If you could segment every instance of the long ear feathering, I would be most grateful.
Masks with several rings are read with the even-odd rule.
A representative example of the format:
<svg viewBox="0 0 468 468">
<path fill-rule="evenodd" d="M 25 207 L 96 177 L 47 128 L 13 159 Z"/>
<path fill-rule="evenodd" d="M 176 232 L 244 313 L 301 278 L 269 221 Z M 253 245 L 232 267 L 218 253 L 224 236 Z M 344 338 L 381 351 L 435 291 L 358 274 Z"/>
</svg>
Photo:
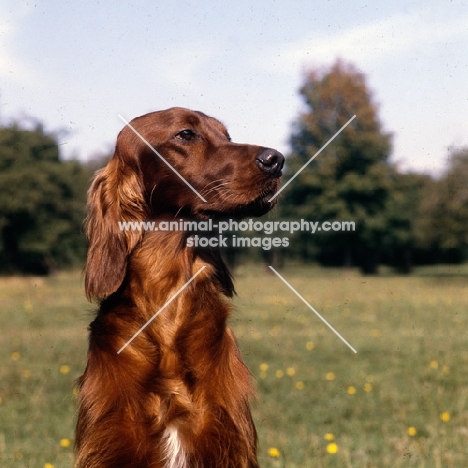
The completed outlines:
<svg viewBox="0 0 468 468">
<path fill-rule="evenodd" d="M 86 223 L 86 230 L 89 241 L 85 275 L 85 288 L 88 299 L 107 297 L 119 288 L 126 274 L 127 260 L 129 255 L 141 239 L 143 233 L 141 229 L 131 230 L 121 230 L 118 222 L 140 222 L 145 220 L 146 212 L 138 161 L 134 160 L 132 165 L 122 159 L 124 158 L 117 148 L 115 154 L 106 167 L 97 172 L 94 180 L 88 192 L 88 215 Z"/>
</svg>

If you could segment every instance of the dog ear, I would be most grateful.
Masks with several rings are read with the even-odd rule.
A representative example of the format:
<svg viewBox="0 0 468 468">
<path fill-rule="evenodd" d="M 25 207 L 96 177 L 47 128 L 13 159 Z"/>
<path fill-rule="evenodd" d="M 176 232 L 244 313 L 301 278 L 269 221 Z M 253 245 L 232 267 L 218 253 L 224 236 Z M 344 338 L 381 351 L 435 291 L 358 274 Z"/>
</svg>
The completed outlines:
<svg viewBox="0 0 468 468">
<path fill-rule="evenodd" d="M 122 154 L 117 144 L 116 152 L 106 167 L 97 172 L 94 180 L 88 192 L 88 215 L 86 223 L 86 230 L 89 242 L 85 274 L 85 288 L 88 299 L 97 298 L 105 298 L 117 290 L 124 280 L 129 256 L 142 237 L 143 229 L 122 229 L 122 223 L 129 222 L 138 223 L 145 220 L 146 212 L 139 166 L 135 158 L 129 159 L 128 155 Z M 133 160 L 133 164 L 128 163 Z"/>
</svg>

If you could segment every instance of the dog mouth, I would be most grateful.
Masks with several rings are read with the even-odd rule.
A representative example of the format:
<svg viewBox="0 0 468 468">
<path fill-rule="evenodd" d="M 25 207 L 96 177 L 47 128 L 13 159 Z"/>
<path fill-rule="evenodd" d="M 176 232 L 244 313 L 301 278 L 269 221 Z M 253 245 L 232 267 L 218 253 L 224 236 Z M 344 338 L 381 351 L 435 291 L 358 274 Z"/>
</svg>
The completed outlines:
<svg viewBox="0 0 468 468">
<path fill-rule="evenodd" d="M 239 207 L 239 210 L 247 215 L 260 216 L 266 213 L 271 210 L 278 200 L 275 196 L 277 190 L 268 190 L 251 202 L 243 206 Z"/>
<path fill-rule="evenodd" d="M 214 208 L 200 210 L 199 215 L 204 218 L 224 218 L 231 216 L 238 218 L 242 218 L 248 216 L 261 216 L 271 210 L 278 200 L 275 196 L 276 190 L 272 189 L 264 192 L 256 198 L 248 203 L 235 205 L 229 208 L 225 207 L 221 210 Z"/>
<path fill-rule="evenodd" d="M 273 205 L 277 203 L 277 199 L 276 195 L 278 191 L 278 184 L 275 184 L 265 190 L 255 199 L 253 203 L 259 202 L 262 203 L 268 203 Z"/>
<path fill-rule="evenodd" d="M 264 192 L 256 198 L 251 202 L 244 205 L 247 209 L 251 206 L 254 210 L 256 206 L 260 209 L 265 209 L 269 210 L 276 204 L 277 200 L 275 196 L 276 190 L 271 189 Z M 242 207 L 239 208 L 242 209 Z"/>
</svg>

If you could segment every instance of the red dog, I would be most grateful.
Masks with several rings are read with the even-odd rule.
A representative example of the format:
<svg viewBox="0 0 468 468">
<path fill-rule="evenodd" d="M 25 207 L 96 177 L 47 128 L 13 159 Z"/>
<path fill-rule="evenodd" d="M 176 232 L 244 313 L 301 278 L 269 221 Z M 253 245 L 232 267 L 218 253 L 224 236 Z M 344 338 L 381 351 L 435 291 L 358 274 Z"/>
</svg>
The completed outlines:
<svg viewBox="0 0 468 468">
<path fill-rule="evenodd" d="M 137 117 L 119 134 L 114 155 L 106 167 L 99 171 L 89 191 L 87 233 L 90 241 L 86 269 L 86 291 L 89 298 L 99 299 L 100 306 L 96 319 L 91 323 L 87 367 L 80 380 L 79 409 L 76 438 L 78 468 L 258 468 L 256 453 L 257 438 L 248 403 L 252 390 L 249 372 L 242 360 L 232 332 L 225 324 L 232 309 L 228 299 L 234 292 L 232 279 L 217 249 L 191 247 L 186 244 L 191 232 L 175 231 L 120 231 L 118 221 L 200 220 L 263 215 L 276 201 L 269 201 L 278 189 L 284 157 L 273 149 L 232 143 L 224 126 L 218 121 L 201 113 L 179 108 L 174 108 Z M 128 344 L 129 340 L 165 305 L 164 309 Z"/>
</svg>

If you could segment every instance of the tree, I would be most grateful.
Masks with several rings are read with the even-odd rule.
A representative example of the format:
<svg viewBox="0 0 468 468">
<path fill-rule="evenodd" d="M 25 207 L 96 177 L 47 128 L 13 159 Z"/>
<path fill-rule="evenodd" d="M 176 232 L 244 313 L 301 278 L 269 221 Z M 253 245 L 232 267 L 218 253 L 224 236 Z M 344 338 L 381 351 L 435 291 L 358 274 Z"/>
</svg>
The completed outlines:
<svg viewBox="0 0 468 468">
<path fill-rule="evenodd" d="M 381 242 L 387 228 L 386 209 L 392 187 L 392 181 L 395 171 L 389 163 L 389 156 L 391 149 L 390 134 L 383 132 L 377 113 L 377 108 L 368 89 L 364 76 L 351 65 L 338 61 L 328 70 L 313 70 L 308 72 L 300 92 L 305 102 L 305 111 L 298 117 L 291 139 L 292 153 L 287 160 L 289 173 L 293 174 L 315 154 L 352 116 L 357 116 L 324 151 L 285 189 L 283 210 L 296 217 L 320 221 L 355 221 L 356 232 L 318 233 L 312 240 L 310 234 L 301 233 L 302 257 L 317 255 L 322 262 L 346 265 L 358 265 L 364 273 L 376 273 L 381 251 Z"/>
<path fill-rule="evenodd" d="M 0 129 L 0 269 L 4 272 L 16 272 L 40 274 L 46 274 L 55 268 L 68 265 L 83 259 L 86 247 L 82 226 L 85 215 L 86 192 L 92 172 L 84 165 L 76 161 L 62 161 L 59 156 L 59 148 L 55 137 L 45 132 L 41 125 L 32 130 L 25 130 L 15 124 L 9 127 Z"/>
<path fill-rule="evenodd" d="M 459 262 L 468 259 L 468 147 L 451 151 L 448 169 L 442 177 L 432 183 L 425 192 L 421 204 L 420 215 L 417 219 L 416 226 L 419 240 L 421 244 L 434 252 L 438 260 L 444 262 Z"/>
<path fill-rule="evenodd" d="M 426 242 L 421 242 L 421 231 L 419 223 L 421 218 L 421 207 L 428 193 L 432 189 L 434 181 L 429 175 L 414 173 L 394 173 L 391 195 L 386 208 L 387 228 L 382 240 L 382 247 L 384 251 L 383 261 L 392 266 L 398 271 L 406 274 L 411 272 L 414 264 L 419 263 L 430 263 L 431 253 Z"/>
</svg>

